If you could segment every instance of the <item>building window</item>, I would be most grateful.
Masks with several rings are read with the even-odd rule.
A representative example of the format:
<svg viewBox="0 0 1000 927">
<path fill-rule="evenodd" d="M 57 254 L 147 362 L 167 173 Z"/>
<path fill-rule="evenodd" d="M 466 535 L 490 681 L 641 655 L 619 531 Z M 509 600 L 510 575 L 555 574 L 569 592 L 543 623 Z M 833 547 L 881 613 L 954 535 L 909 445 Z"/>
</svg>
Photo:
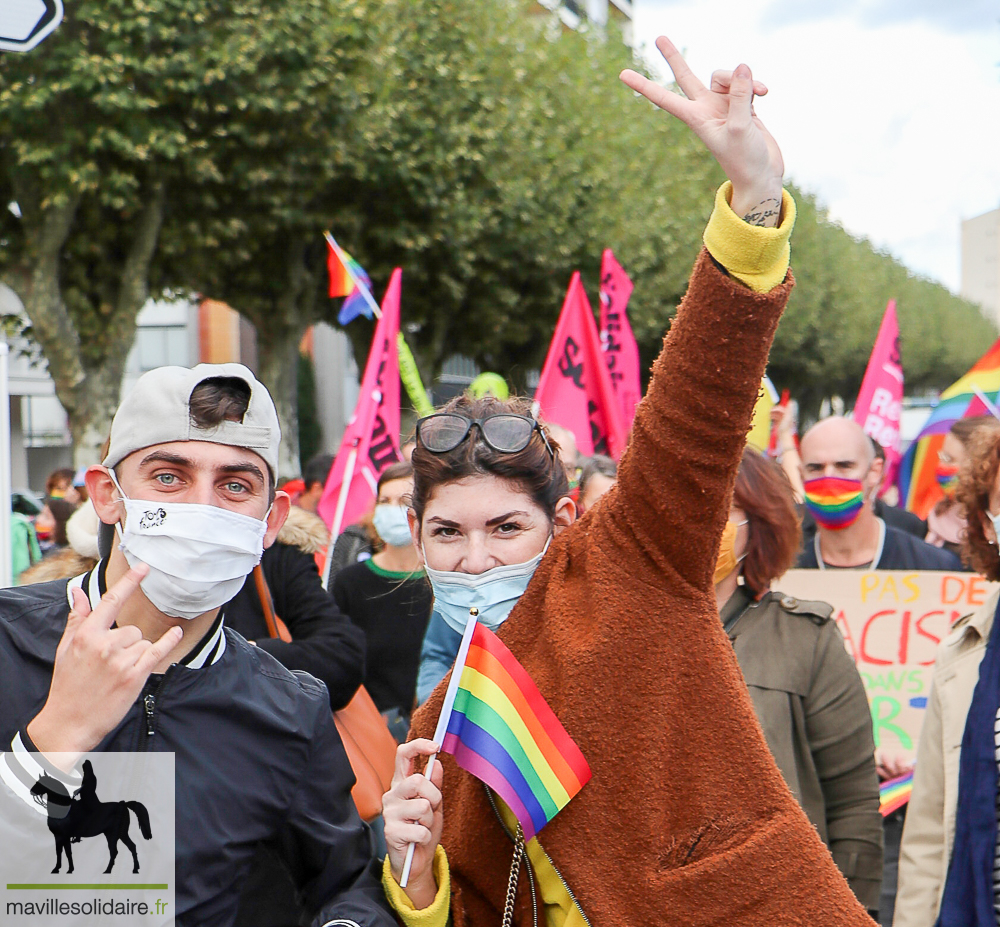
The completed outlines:
<svg viewBox="0 0 1000 927">
<path fill-rule="evenodd" d="M 25 447 L 40 447 L 63 446 L 71 443 L 67 417 L 62 405 L 55 396 L 45 395 L 26 395 L 21 397 L 21 420 Z"/>
<path fill-rule="evenodd" d="M 187 329 L 184 325 L 154 325 L 138 327 L 136 338 L 136 350 L 140 371 L 144 372 L 158 367 L 170 365 L 179 366 L 189 366 L 189 339 Z"/>
</svg>

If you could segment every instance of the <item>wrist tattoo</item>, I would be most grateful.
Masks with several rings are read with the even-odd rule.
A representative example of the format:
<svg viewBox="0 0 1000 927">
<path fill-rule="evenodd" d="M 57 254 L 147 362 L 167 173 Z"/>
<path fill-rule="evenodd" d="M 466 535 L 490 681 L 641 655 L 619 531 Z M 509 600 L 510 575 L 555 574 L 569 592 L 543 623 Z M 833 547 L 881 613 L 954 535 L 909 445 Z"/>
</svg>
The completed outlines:
<svg viewBox="0 0 1000 927">
<path fill-rule="evenodd" d="M 749 224 L 760 227 L 771 226 L 776 226 L 779 220 L 782 202 L 780 198 L 770 197 L 762 201 L 749 212 L 743 216 L 743 220 Z"/>
</svg>

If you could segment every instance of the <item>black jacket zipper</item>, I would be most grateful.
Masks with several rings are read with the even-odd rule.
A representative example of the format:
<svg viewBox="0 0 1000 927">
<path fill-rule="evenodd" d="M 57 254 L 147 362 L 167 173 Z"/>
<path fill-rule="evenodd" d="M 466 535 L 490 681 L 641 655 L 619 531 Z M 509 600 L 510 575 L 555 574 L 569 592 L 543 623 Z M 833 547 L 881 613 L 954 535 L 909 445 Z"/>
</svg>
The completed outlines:
<svg viewBox="0 0 1000 927">
<path fill-rule="evenodd" d="M 159 681 L 152 687 L 148 682 L 144 693 L 141 697 L 142 715 L 140 729 L 140 741 L 139 746 L 140 750 L 145 751 L 149 749 L 150 739 L 156 735 L 156 712 L 157 698 L 160 696 L 171 668 L 168 668 Z"/>
</svg>

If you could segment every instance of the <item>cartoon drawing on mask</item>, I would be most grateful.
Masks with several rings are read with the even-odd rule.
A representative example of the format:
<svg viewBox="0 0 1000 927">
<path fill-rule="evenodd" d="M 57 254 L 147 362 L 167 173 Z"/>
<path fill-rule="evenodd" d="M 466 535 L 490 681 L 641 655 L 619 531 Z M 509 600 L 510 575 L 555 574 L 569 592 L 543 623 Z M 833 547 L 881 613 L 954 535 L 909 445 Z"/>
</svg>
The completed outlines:
<svg viewBox="0 0 1000 927">
<path fill-rule="evenodd" d="M 162 507 L 155 511 L 146 511 L 139 523 L 140 529 L 146 529 L 161 525 L 165 518 L 167 513 Z"/>
<path fill-rule="evenodd" d="M 46 808 L 48 828 L 55 838 L 56 864 L 51 873 L 60 873 L 64 850 L 68 865 L 67 874 L 75 872 L 70 844 L 83 838 L 103 835 L 106 839 L 110 855 L 105 874 L 111 873 L 118 853 L 118 842 L 122 841 L 132 854 L 134 875 L 140 871 L 136 845 L 129 836 L 130 812 L 135 813 L 143 839 L 151 840 L 150 820 L 146 807 L 138 801 L 101 802 L 96 794 L 97 780 L 90 760 L 84 760 L 82 785 L 70 797 L 67 787 L 56 778 L 42 774 L 31 790 L 32 797 L 36 803 Z"/>
</svg>

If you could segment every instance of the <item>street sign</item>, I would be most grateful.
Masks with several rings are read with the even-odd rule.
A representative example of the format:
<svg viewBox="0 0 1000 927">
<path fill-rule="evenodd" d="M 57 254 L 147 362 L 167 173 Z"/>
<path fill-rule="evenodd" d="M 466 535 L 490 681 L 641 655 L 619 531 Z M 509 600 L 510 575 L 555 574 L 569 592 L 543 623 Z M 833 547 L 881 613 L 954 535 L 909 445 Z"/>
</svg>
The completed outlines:
<svg viewBox="0 0 1000 927">
<path fill-rule="evenodd" d="M 63 0 L 0 0 L 0 50 L 22 52 L 32 49 L 55 30 L 63 18 Z"/>
</svg>

